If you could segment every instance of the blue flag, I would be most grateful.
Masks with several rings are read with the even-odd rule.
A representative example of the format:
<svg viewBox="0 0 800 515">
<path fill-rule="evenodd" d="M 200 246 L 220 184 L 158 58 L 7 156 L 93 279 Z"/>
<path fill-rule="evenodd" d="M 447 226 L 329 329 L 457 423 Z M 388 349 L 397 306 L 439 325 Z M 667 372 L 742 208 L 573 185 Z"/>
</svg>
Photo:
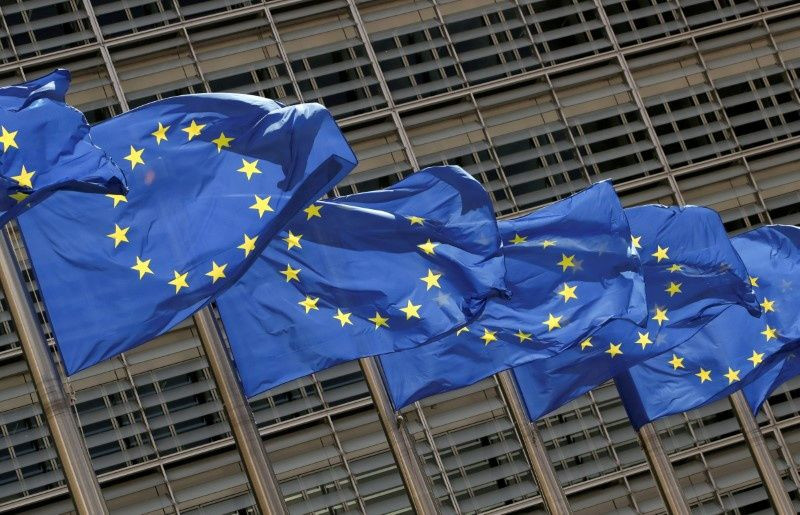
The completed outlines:
<svg viewBox="0 0 800 515">
<path fill-rule="evenodd" d="M 499 236 L 491 202 L 479 183 L 458 167 L 437 167 L 423 170 L 385 190 L 357 194 L 313 204 L 290 223 L 280 239 L 274 240 L 242 279 L 217 300 L 246 395 L 251 396 L 285 382 L 360 357 L 419 346 L 469 321 L 482 311 L 487 298 L 504 292 L 504 269 Z"/>
<path fill-rule="evenodd" d="M 61 189 L 90 192 L 122 194 L 126 192 L 124 173 L 109 158 L 106 153 L 92 144 L 87 123 L 81 112 L 66 105 L 64 98 L 70 82 L 70 74 L 65 70 L 58 70 L 39 79 L 17 85 L 0 88 L 0 176 L 0 226 L 30 207 L 42 201 L 54 191 Z"/>
<path fill-rule="evenodd" d="M 524 363 L 557 355 L 574 343 L 591 337 L 592 333 L 612 320 L 625 319 L 642 322 L 646 314 L 644 310 L 644 285 L 639 273 L 640 263 L 632 247 L 630 230 L 621 205 L 610 183 L 601 182 L 571 197 L 523 217 L 499 223 L 504 245 L 502 249 L 506 264 L 506 281 L 511 292 L 510 299 L 490 299 L 481 317 L 475 322 L 436 342 L 414 349 L 382 356 L 381 360 L 388 389 L 396 409 L 427 396 L 469 385 L 502 370 Z"/>
<path fill-rule="evenodd" d="M 128 171 L 129 194 L 89 195 L 67 192 L 52 196 L 19 219 L 62 356 L 70 374 L 144 342 L 163 333 L 213 299 L 243 274 L 275 234 L 301 209 L 327 191 L 354 167 L 356 159 L 329 113 L 316 103 L 285 107 L 276 102 L 253 96 L 226 94 L 185 95 L 151 103 L 92 127 L 93 140 Z"/>
<path fill-rule="evenodd" d="M 591 338 L 554 357 L 535 364 L 517 368 L 514 372 L 530 417 L 535 420 L 608 380 L 632 366 L 682 343 L 732 305 L 742 305 L 744 312 L 758 313 L 758 306 L 748 279 L 746 268 L 730 243 L 718 214 L 710 209 L 692 206 L 683 208 L 650 205 L 625 209 L 635 244 L 642 257 L 648 312 L 646 328 L 622 321 L 610 324 Z"/>
<path fill-rule="evenodd" d="M 800 261 L 800 229 L 786 226 L 768 226 L 745 233 L 732 239 L 732 243 L 747 267 L 751 284 L 758 297 L 762 311 L 761 316 L 752 316 L 743 308 L 733 305 L 694 336 L 669 352 L 650 359 L 616 378 L 621 397 L 633 424 L 637 427 L 661 417 L 693 409 L 728 395 L 771 368 L 762 366 L 774 354 L 800 337 L 800 302 L 785 286 L 785 282 L 795 281 Z"/>
</svg>

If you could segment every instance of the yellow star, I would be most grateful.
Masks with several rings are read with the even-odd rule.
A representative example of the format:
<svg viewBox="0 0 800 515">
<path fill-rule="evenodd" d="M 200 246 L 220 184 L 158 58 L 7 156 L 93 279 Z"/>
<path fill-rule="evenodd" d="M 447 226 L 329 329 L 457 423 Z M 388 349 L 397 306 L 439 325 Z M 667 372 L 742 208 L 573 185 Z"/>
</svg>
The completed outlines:
<svg viewBox="0 0 800 515">
<path fill-rule="evenodd" d="M 281 274 L 285 275 L 286 279 L 286 282 L 290 282 L 292 280 L 299 281 L 299 274 L 302 269 L 296 269 L 292 268 L 290 264 L 287 264 L 285 270 L 280 271 Z"/>
<path fill-rule="evenodd" d="M 734 370 L 729 367 L 728 369 L 728 373 L 724 374 L 724 378 L 725 377 L 729 380 L 729 384 L 731 384 L 735 381 L 739 381 L 740 380 L 739 376 L 740 370 Z"/>
<path fill-rule="evenodd" d="M 304 209 L 304 211 L 307 215 L 307 221 L 314 217 L 321 217 L 320 211 L 322 206 L 320 205 L 313 204 Z"/>
<path fill-rule="evenodd" d="M 19 203 L 25 200 L 29 195 L 29 194 L 22 192 L 17 192 L 8 196 L 13 199 L 18 203 Z"/>
<path fill-rule="evenodd" d="M 680 358 L 675 354 L 673 352 L 672 359 L 667 362 L 673 366 L 673 370 L 677 370 L 679 368 L 684 368 L 683 362 L 685 358 Z"/>
<path fill-rule="evenodd" d="M 667 268 L 667 270 L 672 273 L 675 272 L 682 272 L 683 270 L 683 266 L 679 264 L 674 264 Z"/>
<path fill-rule="evenodd" d="M 257 168 L 258 163 L 257 159 L 251 162 L 249 162 L 242 158 L 243 165 L 236 171 L 243 173 L 247 176 L 247 181 L 251 180 L 252 175 L 259 174 L 263 173 Z"/>
<path fill-rule="evenodd" d="M 150 269 L 150 265 L 151 259 L 141 260 L 139 256 L 136 256 L 136 264 L 130 268 L 134 270 L 138 271 L 140 280 L 144 277 L 145 274 L 153 274 L 152 270 Z"/>
<path fill-rule="evenodd" d="M 470 332 L 469 328 L 465 326 L 458 329 L 455 334 L 457 336 L 465 332 Z"/>
<path fill-rule="evenodd" d="M 552 240 L 543 240 L 541 244 L 544 249 L 545 249 L 551 246 L 555 246 L 556 245 L 556 241 Z"/>
<path fill-rule="evenodd" d="M 414 305 L 409 298 L 406 307 L 400 308 L 398 309 L 405 313 L 407 320 L 411 319 L 412 317 L 420 319 L 419 310 L 422 305 Z"/>
<path fill-rule="evenodd" d="M 562 272 L 566 271 L 569 267 L 575 268 L 574 259 L 575 255 L 568 256 L 562 253 L 562 260 L 556 264 L 562 267 Z"/>
<path fill-rule="evenodd" d="M 181 288 L 188 288 L 189 286 L 186 280 L 189 272 L 183 273 L 185 274 L 180 274 L 176 271 L 174 271 L 174 279 L 168 282 L 168 284 L 175 286 L 175 293 L 177 294 Z"/>
<path fill-rule="evenodd" d="M 272 212 L 273 208 L 269 204 L 271 200 L 271 196 L 267 196 L 264 198 L 259 197 L 258 195 L 254 195 L 255 199 L 255 203 L 248 208 L 251 209 L 258 210 L 259 218 L 261 218 L 265 212 Z"/>
<path fill-rule="evenodd" d="M 747 359 L 753 363 L 753 367 L 755 368 L 758 364 L 762 363 L 763 359 L 764 353 L 757 353 L 754 349 L 751 357 Z"/>
<path fill-rule="evenodd" d="M 435 254 L 435 250 L 434 252 L 435 247 L 439 245 L 439 243 L 432 243 L 430 239 L 429 238 L 426 242 L 426 243 L 418 245 L 418 249 L 419 248 L 425 253 L 429 255 L 431 255 Z"/>
<path fill-rule="evenodd" d="M 479 338 L 484 341 L 484 345 L 487 345 L 493 341 L 497 341 L 496 335 L 496 331 L 491 331 L 486 328 L 484 328 L 484 334 Z"/>
<path fill-rule="evenodd" d="M 4 126 L 0 126 L 0 128 L 2 131 L 2 136 L 0 136 L 0 141 L 3 145 L 3 152 L 5 153 L 10 147 L 19 148 L 15 140 L 18 131 L 8 132 Z"/>
<path fill-rule="evenodd" d="M 663 260 L 665 259 L 669 259 L 669 257 L 667 253 L 669 249 L 669 247 L 663 248 L 659 246 L 657 246 L 657 251 L 652 254 L 651 255 L 656 258 L 658 263 Z"/>
<path fill-rule="evenodd" d="M 548 326 L 548 332 L 549 332 L 556 328 L 561 328 L 560 322 L 563 316 L 554 317 L 550 312 L 547 320 L 541 323 Z"/>
<path fill-rule="evenodd" d="M 367 319 L 375 324 L 375 329 L 382 327 L 389 328 L 388 321 L 388 317 L 383 317 L 377 310 L 374 317 Z"/>
<path fill-rule="evenodd" d="M 655 316 L 652 317 L 652 319 L 658 322 L 659 326 L 661 326 L 664 321 L 668 321 L 669 320 L 667 316 L 667 308 L 664 308 L 663 310 L 656 306 L 656 311 Z"/>
<path fill-rule="evenodd" d="M 566 283 L 564 283 L 562 291 L 556 292 L 563 297 L 565 303 L 572 298 L 577 300 L 578 298 L 575 292 L 577 288 L 577 285 L 573 286 L 570 286 Z"/>
<path fill-rule="evenodd" d="M 695 375 L 700 378 L 701 384 L 707 381 L 711 381 L 711 372 L 708 370 L 706 370 L 701 367 L 699 372 Z"/>
<path fill-rule="evenodd" d="M 670 294 L 670 297 L 674 296 L 675 294 L 682 293 L 681 289 L 682 283 L 680 283 L 670 282 L 668 286 L 665 291 Z"/>
<path fill-rule="evenodd" d="M 305 313 L 308 314 L 312 310 L 318 310 L 317 303 L 319 300 L 319 298 L 313 298 L 309 296 L 305 296 L 307 297 L 302 301 L 298 302 L 298 304 L 305 308 Z"/>
<path fill-rule="evenodd" d="M 748 278 L 749 282 L 752 287 L 758 287 L 758 277 L 749 276 Z"/>
<path fill-rule="evenodd" d="M 189 142 L 195 137 L 199 136 L 202 130 L 206 125 L 199 125 L 192 119 L 190 126 L 182 129 L 181 130 L 187 133 Z"/>
<path fill-rule="evenodd" d="M 439 279 L 442 273 L 434 274 L 431 269 L 428 269 L 428 273 L 426 277 L 420 278 L 421 281 L 425 282 L 427 287 L 426 291 L 431 289 L 433 287 L 441 288 L 439 283 Z"/>
<path fill-rule="evenodd" d="M 416 224 L 420 225 L 424 225 L 425 219 L 421 217 L 415 216 L 408 216 L 407 218 L 412 226 Z"/>
<path fill-rule="evenodd" d="M 341 311 L 341 309 L 337 308 L 337 314 L 332 317 L 336 319 L 341 323 L 341 328 L 348 324 L 353 325 L 350 319 L 351 313 L 346 313 Z"/>
<path fill-rule="evenodd" d="M 760 333 L 766 337 L 766 341 L 770 341 L 771 339 L 775 339 L 777 336 L 776 332 L 776 328 L 773 328 L 768 325 L 767 325 L 765 330 Z"/>
<path fill-rule="evenodd" d="M 581 349 L 582 350 L 583 350 L 589 347 L 593 347 L 593 345 L 591 341 L 591 337 L 590 337 L 580 343 Z"/>
<path fill-rule="evenodd" d="M 218 137 L 211 142 L 216 144 L 218 152 L 219 154 L 223 148 L 230 147 L 230 142 L 234 140 L 234 138 L 226 137 L 222 131 Z"/>
<path fill-rule="evenodd" d="M 291 250 L 294 247 L 302 248 L 300 241 L 303 235 L 302 234 L 296 235 L 289 231 L 288 236 L 282 240 L 287 243 L 287 250 Z"/>
<path fill-rule="evenodd" d="M 33 188 L 32 178 L 35 173 L 34 171 L 28 172 L 25 166 L 23 164 L 20 174 L 15 176 L 9 177 L 14 180 L 22 187 Z"/>
<path fill-rule="evenodd" d="M 513 335 L 519 338 L 519 343 L 522 343 L 527 340 L 531 340 L 532 342 L 532 334 L 530 333 L 526 333 L 520 330 L 517 330 L 519 331 Z"/>
<path fill-rule="evenodd" d="M 142 155 L 144 148 L 137 150 L 131 145 L 130 148 L 130 153 L 123 158 L 129 161 L 131 165 L 131 169 L 133 170 L 137 164 L 144 164 L 142 157 Z"/>
<path fill-rule="evenodd" d="M 527 238 L 520 235 L 519 234 L 515 234 L 514 238 L 510 240 L 510 243 L 516 245 L 526 242 Z"/>
<path fill-rule="evenodd" d="M 647 345 L 652 344 L 654 344 L 653 343 L 649 336 L 649 332 L 642 333 L 637 331 L 637 332 L 639 336 L 636 342 L 635 343 L 641 344 L 643 350 L 644 349 L 645 349 Z"/>
<path fill-rule="evenodd" d="M 216 264 L 216 262 L 212 261 L 212 269 L 208 273 L 204 274 L 212 278 L 212 284 L 216 282 L 219 279 L 226 277 L 224 272 L 227 266 L 227 262 L 221 265 Z"/>
<path fill-rule="evenodd" d="M 121 228 L 119 225 L 115 224 L 115 230 L 111 233 L 106 236 L 114 240 L 114 247 L 117 248 L 120 243 L 129 241 L 126 236 L 128 231 L 129 231 L 129 227 Z"/>
<path fill-rule="evenodd" d="M 258 236 L 251 238 L 246 234 L 244 234 L 244 240 L 243 244 L 239 245 L 237 248 L 244 250 L 245 254 L 245 257 L 248 257 L 250 252 L 255 251 L 255 244 L 258 238 Z"/>
<path fill-rule="evenodd" d="M 607 353 L 613 358 L 617 355 L 622 354 L 624 353 L 621 350 L 621 343 L 619 344 L 610 343 L 609 347 L 610 348 L 604 352 Z"/>
<path fill-rule="evenodd" d="M 116 207 L 120 202 L 124 202 L 127 203 L 128 201 L 125 195 L 113 194 L 107 194 L 104 196 L 111 198 L 113 201 L 113 207 Z"/>
<path fill-rule="evenodd" d="M 765 313 L 770 311 L 774 312 L 775 311 L 774 306 L 775 300 L 771 301 L 769 300 L 765 297 L 762 303 L 760 304 L 762 308 Z"/>
<path fill-rule="evenodd" d="M 642 247 L 640 243 L 641 237 L 642 236 L 635 236 L 631 235 L 631 239 L 632 245 L 635 249 L 641 249 Z"/>
<path fill-rule="evenodd" d="M 157 141 L 158 146 L 162 140 L 167 140 L 166 132 L 171 126 L 163 126 L 161 122 L 158 122 L 158 129 L 150 134 L 155 137 Z"/>
</svg>

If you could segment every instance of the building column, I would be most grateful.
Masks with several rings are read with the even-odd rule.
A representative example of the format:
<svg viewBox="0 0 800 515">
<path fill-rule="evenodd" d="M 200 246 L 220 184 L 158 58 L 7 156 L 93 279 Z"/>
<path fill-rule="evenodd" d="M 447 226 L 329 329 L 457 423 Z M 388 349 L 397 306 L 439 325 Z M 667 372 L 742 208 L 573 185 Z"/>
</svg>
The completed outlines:
<svg viewBox="0 0 800 515">
<path fill-rule="evenodd" d="M 441 513 L 439 502 L 433 493 L 433 487 L 424 471 L 423 465 L 416 452 L 413 441 L 405 428 L 401 427 L 385 387 L 379 365 L 373 357 L 360 358 L 359 362 L 381 422 L 386 437 L 399 470 L 409 498 L 416 513 L 427 515 L 433 515 Z"/>
<path fill-rule="evenodd" d="M 511 371 L 507 370 L 496 375 L 501 391 L 521 439 L 526 454 L 530 463 L 533 473 L 546 507 L 551 514 L 558 515 L 566 515 L 570 513 L 569 504 L 557 478 L 538 431 L 529 418 L 520 396 L 518 387 Z"/>
<path fill-rule="evenodd" d="M 688 506 L 683 496 L 672 466 L 652 422 L 641 427 L 638 432 L 640 442 L 645 454 L 660 494 L 669 513 L 673 515 L 690 515 Z"/>
<path fill-rule="evenodd" d="M 0 241 L 0 281 L 6 297 L 20 343 L 28 364 L 42 409 L 45 415 L 75 507 L 80 514 L 91 515 L 108 513 L 103 496 L 75 415 L 64 390 L 62 381 L 54 363 L 30 299 L 29 293 L 18 269 L 7 230 L 4 230 Z"/>
<path fill-rule="evenodd" d="M 757 423 L 741 390 L 733 393 L 729 398 L 745 439 L 769 498 L 775 512 L 781 515 L 790 515 L 796 512 L 784 486 L 781 478 L 769 452 L 765 439 L 759 428 Z"/>
<path fill-rule="evenodd" d="M 263 514 L 275 514 L 288 513 L 279 485 L 274 473 L 248 403 L 243 393 L 224 344 L 214 316 L 208 306 L 193 314 L 195 324 L 225 409 L 234 439 L 259 508 Z"/>
</svg>

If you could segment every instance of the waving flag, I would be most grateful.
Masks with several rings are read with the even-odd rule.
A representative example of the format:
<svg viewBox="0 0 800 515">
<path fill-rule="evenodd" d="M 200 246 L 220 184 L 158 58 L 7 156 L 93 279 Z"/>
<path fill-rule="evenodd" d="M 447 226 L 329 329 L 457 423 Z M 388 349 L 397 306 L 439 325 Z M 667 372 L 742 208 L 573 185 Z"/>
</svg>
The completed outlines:
<svg viewBox="0 0 800 515">
<path fill-rule="evenodd" d="M 621 205 L 610 183 L 602 182 L 567 199 L 520 218 L 499 223 L 504 245 L 502 250 L 506 261 L 506 281 L 511 291 L 510 299 L 490 299 L 481 318 L 442 339 L 419 348 L 385 355 L 381 359 L 389 392 L 397 409 L 423 397 L 468 385 L 502 370 L 524 363 L 557 355 L 576 342 L 585 340 L 606 323 L 618 318 L 640 322 L 645 318 L 643 288 L 639 260 L 632 248 L 630 229 Z"/>
<path fill-rule="evenodd" d="M 747 267 L 750 282 L 760 301 L 762 315 L 755 318 L 742 307 L 732 306 L 694 336 L 665 354 L 650 359 L 616 378 L 621 397 L 633 424 L 637 427 L 661 417 L 693 409 L 728 395 L 763 374 L 767 377 L 781 368 L 779 363 L 762 366 L 775 354 L 796 343 L 800 335 L 800 303 L 786 286 L 796 279 L 800 261 L 800 229 L 786 226 L 768 226 L 745 233 L 732 239 L 732 243 Z M 760 395 L 750 403 L 759 405 L 764 400 Z M 755 388 L 760 393 L 767 390 Z"/>
<path fill-rule="evenodd" d="M 258 97 L 229 94 L 186 95 L 152 103 L 92 127 L 91 136 L 129 173 L 129 194 L 89 195 L 68 192 L 52 196 L 19 219 L 67 371 L 73 373 L 164 333 L 236 281 L 266 246 L 269 240 L 301 209 L 327 191 L 354 167 L 356 159 L 329 113 L 316 103 L 289 107 Z"/>
<path fill-rule="evenodd" d="M 479 183 L 458 167 L 434 167 L 419 172 L 389 188 L 315 203 L 295 218 L 238 283 L 217 300 L 246 395 L 251 396 L 285 382 L 349 360 L 421 345 L 471 320 L 481 312 L 488 298 L 505 292 L 499 235 L 490 200 Z"/>
<path fill-rule="evenodd" d="M 38 203 L 58 189 L 103 193 L 124 194 L 126 190 L 124 173 L 114 164 L 104 152 L 92 143 L 87 122 L 79 111 L 66 105 L 64 98 L 70 82 L 70 74 L 65 70 L 58 70 L 39 79 L 17 85 L 0 88 L 0 178 L 0 225 L 17 216 L 26 209 Z"/>
<path fill-rule="evenodd" d="M 683 208 L 650 205 L 626 209 L 635 245 L 642 256 L 648 307 L 647 325 L 643 327 L 624 321 L 610 324 L 591 338 L 554 357 L 535 364 L 517 368 L 514 372 L 531 418 L 535 420 L 648 358 L 656 356 L 688 340 L 730 306 L 742 305 L 742 311 L 757 314 L 759 310 L 745 267 L 729 240 L 718 215 L 710 209 L 692 206 Z"/>
</svg>

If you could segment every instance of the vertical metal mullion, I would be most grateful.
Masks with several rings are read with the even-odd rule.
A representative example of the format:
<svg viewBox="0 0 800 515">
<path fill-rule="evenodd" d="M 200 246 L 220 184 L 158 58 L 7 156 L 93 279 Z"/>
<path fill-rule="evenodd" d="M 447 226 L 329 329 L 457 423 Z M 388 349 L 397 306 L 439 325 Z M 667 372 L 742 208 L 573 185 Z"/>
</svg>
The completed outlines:
<svg viewBox="0 0 800 515">
<path fill-rule="evenodd" d="M 7 229 L 0 236 L 0 281 L 14 321 L 18 337 L 30 371 L 42 409 L 45 415 L 75 507 L 79 513 L 90 515 L 108 513 L 107 508 L 80 429 L 45 339 L 17 265 Z"/>
<path fill-rule="evenodd" d="M 418 417 L 423 429 L 423 433 L 431 448 L 432 456 L 437 466 L 441 472 L 443 482 L 447 490 L 450 501 L 454 509 L 458 515 L 462 513 L 453 488 L 448 476 L 447 471 L 442 460 L 437 447 L 436 442 L 420 403 L 418 400 L 414 405 Z M 420 460 L 424 464 L 424 460 L 420 456 Z"/>
</svg>

